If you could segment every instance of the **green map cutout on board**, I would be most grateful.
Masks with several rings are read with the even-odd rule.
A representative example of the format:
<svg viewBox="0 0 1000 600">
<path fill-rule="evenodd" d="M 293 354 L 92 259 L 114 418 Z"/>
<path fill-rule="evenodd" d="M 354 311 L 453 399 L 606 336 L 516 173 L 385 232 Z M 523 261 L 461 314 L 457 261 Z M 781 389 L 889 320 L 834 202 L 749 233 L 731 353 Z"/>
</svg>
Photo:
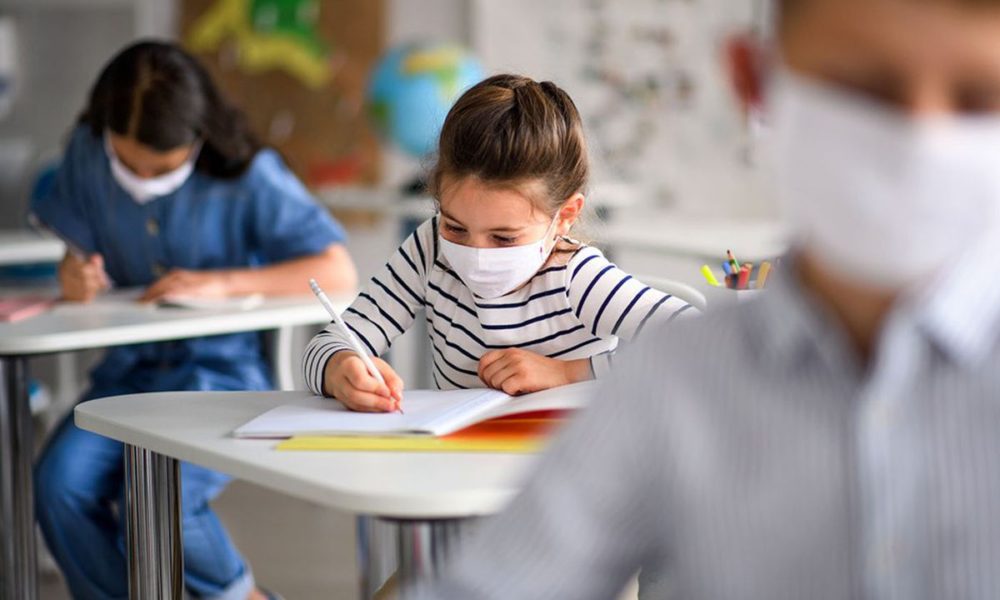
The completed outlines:
<svg viewBox="0 0 1000 600">
<path fill-rule="evenodd" d="M 194 52 L 215 52 L 226 39 L 233 39 L 237 45 L 240 66 L 250 74 L 276 69 L 284 70 L 311 88 L 320 88 L 330 82 L 329 49 L 318 33 L 319 7 L 317 0 L 218 0 L 192 27 L 187 42 Z"/>
</svg>

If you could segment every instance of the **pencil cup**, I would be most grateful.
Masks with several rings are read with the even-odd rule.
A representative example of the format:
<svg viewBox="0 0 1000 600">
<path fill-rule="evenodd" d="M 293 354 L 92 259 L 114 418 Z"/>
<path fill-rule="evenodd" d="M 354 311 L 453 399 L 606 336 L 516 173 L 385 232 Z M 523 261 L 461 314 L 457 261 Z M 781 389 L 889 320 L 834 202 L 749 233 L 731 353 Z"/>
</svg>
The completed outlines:
<svg viewBox="0 0 1000 600">
<path fill-rule="evenodd" d="M 724 287 L 717 287 L 706 285 L 700 286 L 700 289 L 706 297 L 707 305 L 707 309 L 710 311 L 748 301 L 758 297 L 764 290 L 751 289 L 747 290 L 734 290 Z"/>
</svg>

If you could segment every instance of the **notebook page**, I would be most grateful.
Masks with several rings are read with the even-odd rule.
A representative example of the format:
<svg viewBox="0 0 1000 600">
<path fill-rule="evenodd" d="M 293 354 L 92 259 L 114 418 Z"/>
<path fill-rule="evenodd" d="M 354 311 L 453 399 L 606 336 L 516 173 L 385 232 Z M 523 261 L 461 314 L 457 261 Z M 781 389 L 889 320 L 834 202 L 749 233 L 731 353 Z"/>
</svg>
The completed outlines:
<svg viewBox="0 0 1000 600">
<path fill-rule="evenodd" d="M 522 396 L 515 397 L 491 410 L 488 414 L 483 415 L 483 419 L 489 419 L 532 412 L 560 410 L 574 410 L 581 409 L 587 406 L 598 389 L 596 381 L 588 381 L 554 388 Z"/>
<path fill-rule="evenodd" d="M 405 413 L 360 413 L 351 411 L 335 400 L 316 397 L 293 405 L 281 406 L 264 413 L 234 431 L 234 436 L 246 438 L 281 438 L 304 435 L 444 434 L 476 421 L 483 412 L 506 400 L 506 395 L 488 390 L 422 391 L 405 391 L 402 405 Z"/>
</svg>

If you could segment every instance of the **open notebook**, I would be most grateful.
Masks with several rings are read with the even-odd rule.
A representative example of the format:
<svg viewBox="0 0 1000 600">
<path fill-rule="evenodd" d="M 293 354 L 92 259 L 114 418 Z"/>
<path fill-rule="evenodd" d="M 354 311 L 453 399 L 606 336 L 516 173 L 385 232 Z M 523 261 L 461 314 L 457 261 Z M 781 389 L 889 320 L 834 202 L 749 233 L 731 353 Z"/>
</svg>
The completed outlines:
<svg viewBox="0 0 1000 600">
<path fill-rule="evenodd" d="M 594 390 L 593 381 L 562 387 L 524 396 L 512 397 L 500 392 L 485 389 L 450 391 L 406 391 L 402 405 L 406 414 L 391 413 L 371 414 L 351 412 L 337 401 L 317 397 L 305 402 L 277 407 L 259 416 L 235 430 L 232 435 L 239 438 L 286 438 L 296 436 L 352 435 L 369 436 L 376 435 L 399 436 L 443 436 L 487 420 L 518 414 L 583 408 L 589 400 Z"/>
</svg>

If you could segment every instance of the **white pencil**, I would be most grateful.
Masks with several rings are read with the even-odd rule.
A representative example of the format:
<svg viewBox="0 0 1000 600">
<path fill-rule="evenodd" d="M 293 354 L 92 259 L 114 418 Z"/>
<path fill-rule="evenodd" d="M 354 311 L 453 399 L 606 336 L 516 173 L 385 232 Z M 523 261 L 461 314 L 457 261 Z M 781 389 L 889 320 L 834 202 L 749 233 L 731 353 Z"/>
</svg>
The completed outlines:
<svg viewBox="0 0 1000 600">
<path fill-rule="evenodd" d="M 341 329 L 342 333 L 346 336 L 354 351 L 360 358 L 371 375 L 381 384 L 388 387 L 383 377 L 363 347 L 360 341 L 348 327 L 334 307 L 332 303 L 315 279 L 310 279 L 310 287 L 318 299 L 333 319 L 335 324 Z M 398 408 L 399 413 L 403 414 L 402 408 Z"/>
</svg>

